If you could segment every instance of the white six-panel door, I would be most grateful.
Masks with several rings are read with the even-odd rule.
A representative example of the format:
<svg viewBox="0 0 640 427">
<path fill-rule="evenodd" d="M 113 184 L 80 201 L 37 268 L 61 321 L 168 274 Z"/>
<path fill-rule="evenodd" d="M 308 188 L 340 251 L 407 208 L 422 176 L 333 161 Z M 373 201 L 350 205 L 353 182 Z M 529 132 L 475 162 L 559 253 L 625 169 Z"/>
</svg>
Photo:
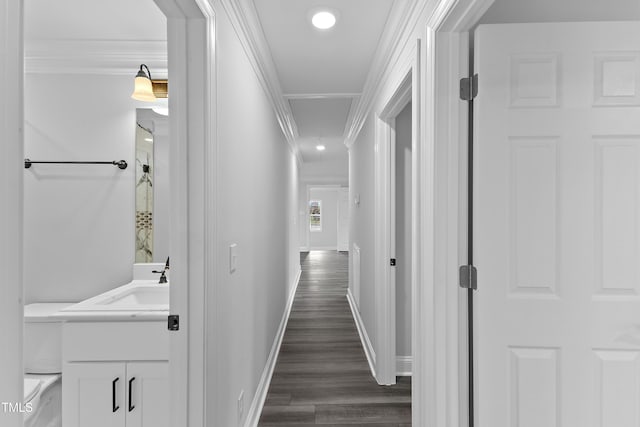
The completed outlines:
<svg viewBox="0 0 640 427">
<path fill-rule="evenodd" d="M 477 420 L 480 427 L 636 427 L 640 426 L 640 27 L 639 23 L 600 23 L 516 24 L 479 26 L 475 39 L 475 69 L 479 74 L 479 94 L 475 101 L 475 184 L 474 255 L 479 281 L 476 315 Z"/>
</svg>

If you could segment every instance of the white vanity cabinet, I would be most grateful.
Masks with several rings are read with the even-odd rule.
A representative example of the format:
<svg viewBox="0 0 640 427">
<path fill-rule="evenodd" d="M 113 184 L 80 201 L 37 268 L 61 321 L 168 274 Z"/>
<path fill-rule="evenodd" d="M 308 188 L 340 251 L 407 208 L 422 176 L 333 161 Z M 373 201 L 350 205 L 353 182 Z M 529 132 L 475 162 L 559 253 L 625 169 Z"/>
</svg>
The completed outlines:
<svg viewBox="0 0 640 427">
<path fill-rule="evenodd" d="M 66 322 L 63 327 L 63 426 L 71 427 L 169 427 L 169 371 L 168 364 L 169 342 L 165 321 L 127 321 L 123 322 Z"/>
<path fill-rule="evenodd" d="M 169 403 L 168 362 L 77 362 L 66 364 L 64 373 L 65 393 L 63 412 L 65 412 L 65 426 L 118 427 L 156 427 L 169 426 Z"/>
</svg>

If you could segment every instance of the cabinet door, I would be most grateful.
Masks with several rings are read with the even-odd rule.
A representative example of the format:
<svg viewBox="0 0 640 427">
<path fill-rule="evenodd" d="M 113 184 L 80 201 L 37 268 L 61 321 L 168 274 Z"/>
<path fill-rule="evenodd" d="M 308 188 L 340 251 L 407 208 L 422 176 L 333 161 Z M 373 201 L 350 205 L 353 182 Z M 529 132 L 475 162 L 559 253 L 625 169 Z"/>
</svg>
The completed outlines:
<svg viewBox="0 0 640 427">
<path fill-rule="evenodd" d="M 124 427 L 126 413 L 125 400 L 126 365 L 123 363 L 97 362 L 95 363 L 68 363 L 64 365 L 62 386 L 63 392 L 63 405 L 62 412 L 64 427 Z"/>
<path fill-rule="evenodd" d="M 169 427 L 169 409 L 170 405 L 169 374 L 168 362 L 129 362 L 127 366 L 127 376 L 126 385 L 127 391 L 126 414 L 126 427 Z"/>
</svg>

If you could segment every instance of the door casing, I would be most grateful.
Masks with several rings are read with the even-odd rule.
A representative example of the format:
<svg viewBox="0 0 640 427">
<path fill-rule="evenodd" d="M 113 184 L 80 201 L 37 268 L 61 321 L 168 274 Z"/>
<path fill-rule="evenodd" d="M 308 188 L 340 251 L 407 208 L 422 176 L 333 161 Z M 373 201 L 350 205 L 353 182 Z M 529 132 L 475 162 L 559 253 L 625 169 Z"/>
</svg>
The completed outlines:
<svg viewBox="0 0 640 427">
<path fill-rule="evenodd" d="M 375 207 L 374 219 L 377 232 L 375 236 L 375 252 L 377 269 L 375 290 L 377 347 L 376 352 L 376 381 L 382 385 L 391 385 L 396 383 L 396 292 L 395 269 L 390 264 L 390 259 L 396 258 L 395 229 L 396 218 L 395 173 L 395 148 L 396 144 L 395 119 L 412 99 L 412 80 L 415 61 L 407 71 L 391 96 L 385 103 L 381 112 L 376 115 L 375 141 Z M 412 128 L 412 147 L 415 143 L 415 132 Z"/>
<path fill-rule="evenodd" d="M 212 258 L 211 247 L 201 249 L 190 236 L 211 235 L 215 217 L 214 172 L 189 159 L 212 158 L 215 151 L 215 13 L 210 4 L 203 0 L 155 0 L 156 4 L 167 17 L 168 33 L 169 67 L 173 94 L 169 101 L 172 112 L 170 119 L 171 159 L 170 194 L 174 203 L 171 213 L 172 284 L 171 293 L 171 312 L 181 315 L 181 330 L 172 334 L 170 354 L 171 412 L 171 424 L 190 427 L 207 425 L 206 397 L 203 377 L 206 371 L 204 299 L 206 278 L 212 277 L 212 267 L 204 262 L 206 254 Z M 3 399 L 22 402 L 23 374 L 22 364 L 23 304 L 22 251 L 23 147 L 24 139 L 22 130 L 24 101 L 23 86 L 24 37 L 23 32 L 24 10 L 22 2 L 15 0 L 0 0 L 0 8 L 3 60 L 0 64 L 0 85 L 3 95 L 0 100 L 0 135 L 7 144 L 0 144 L 0 156 L 5 185 L 0 185 L 0 199 L 6 202 L 2 214 L 0 269 L 3 273 L 3 297 L 0 304 L 0 317 L 5 329 L 5 340 L 15 345 L 0 365 L 0 389 Z M 23 413 L 2 414 L 4 426 L 22 427 Z M 204 199 L 209 209 L 202 222 L 188 216 L 199 204 Z"/>
<path fill-rule="evenodd" d="M 468 107 L 466 101 L 459 100 L 459 79 L 469 76 L 469 55 L 468 34 L 495 0 L 442 0 L 426 20 L 422 64 L 421 116 L 422 130 L 418 158 L 418 206 L 414 207 L 418 213 L 417 233 L 419 241 L 414 256 L 421 264 L 414 267 L 417 283 L 414 287 L 414 369 L 412 391 L 414 425 L 435 426 L 469 426 L 468 391 L 468 374 L 467 293 L 458 286 L 460 265 L 466 264 L 467 252 L 467 163 Z"/>
</svg>

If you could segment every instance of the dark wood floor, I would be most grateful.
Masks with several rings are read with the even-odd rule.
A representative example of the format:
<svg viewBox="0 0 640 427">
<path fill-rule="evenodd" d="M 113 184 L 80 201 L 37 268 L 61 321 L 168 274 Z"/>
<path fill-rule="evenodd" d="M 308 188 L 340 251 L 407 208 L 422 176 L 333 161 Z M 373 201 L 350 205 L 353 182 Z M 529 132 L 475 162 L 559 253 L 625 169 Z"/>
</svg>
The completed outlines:
<svg viewBox="0 0 640 427">
<path fill-rule="evenodd" d="M 338 427 L 403 427 L 411 425 L 411 389 L 410 378 L 400 378 L 396 386 L 379 386 L 372 377 L 346 297 L 348 282 L 348 254 L 329 251 L 306 253 L 301 254 L 302 274 L 290 317 L 259 425 L 260 427 L 289 426 L 302 427 L 320 425 Z"/>
</svg>

